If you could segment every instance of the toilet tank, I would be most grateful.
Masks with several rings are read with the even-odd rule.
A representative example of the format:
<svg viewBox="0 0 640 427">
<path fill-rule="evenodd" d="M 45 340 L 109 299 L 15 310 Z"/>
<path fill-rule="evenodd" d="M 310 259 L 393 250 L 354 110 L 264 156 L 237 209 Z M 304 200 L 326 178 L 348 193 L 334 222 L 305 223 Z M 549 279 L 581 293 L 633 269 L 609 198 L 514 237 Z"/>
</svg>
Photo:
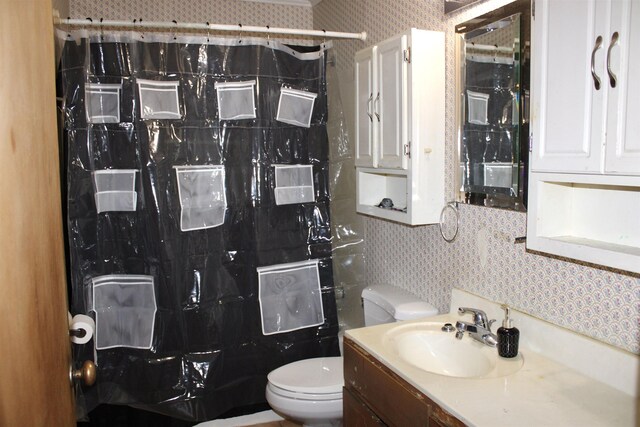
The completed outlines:
<svg viewBox="0 0 640 427">
<path fill-rule="evenodd" d="M 370 326 L 403 320 L 407 320 L 437 315 L 438 311 L 434 306 L 420 299 L 407 291 L 396 287 L 385 285 L 378 285 L 365 288 L 362 293 L 364 312 L 365 326 Z"/>
</svg>

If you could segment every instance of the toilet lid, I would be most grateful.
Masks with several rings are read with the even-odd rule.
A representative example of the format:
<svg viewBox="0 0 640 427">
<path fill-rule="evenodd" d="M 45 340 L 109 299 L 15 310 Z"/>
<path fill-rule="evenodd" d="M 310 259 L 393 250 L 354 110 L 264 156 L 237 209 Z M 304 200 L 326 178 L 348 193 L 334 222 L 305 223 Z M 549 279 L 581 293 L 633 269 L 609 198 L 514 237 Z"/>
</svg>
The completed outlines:
<svg viewBox="0 0 640 427">
<path fill-rule="evenodd" d="M 325 358 L 315 358 L 302 360 L 288 364 L 276 369 L 268 374 L 268 381 L 272 384 L 282 389 L 295 392 L 302 393 L 322 394 L 325 393 L 337 393 L 341 392 L 344 383 L 343 378 L 343 361 L 342 357 L 327 357 Z"/>
</svg>

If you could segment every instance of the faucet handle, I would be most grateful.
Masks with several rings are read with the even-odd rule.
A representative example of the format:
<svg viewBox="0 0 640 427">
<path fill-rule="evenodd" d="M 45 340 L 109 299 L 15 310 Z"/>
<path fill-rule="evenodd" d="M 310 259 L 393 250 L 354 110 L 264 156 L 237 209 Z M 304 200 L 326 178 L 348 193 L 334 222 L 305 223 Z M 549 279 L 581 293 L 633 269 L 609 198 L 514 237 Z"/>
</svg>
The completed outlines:
<svg viewBox="0 0 640 427">
<path fill-rule="evenodd" d="M 495 319 L 490 322 L 487 319 L 486 313 L 482 310 L 473 308 L 463 307 L 459 307 L 457 311 L 461 314 L 469 313 L 473 315 L 473 319 L 475 324 L 486 328 L 486 329 L 490 329 L 491 323 L 495 322 Z"/>
<path fill-rule="evenodd" d="M 492 319 L 488 321 L 487 328 L 490 332 L 491 331 L 491 327 L 496 321 L 496 319 Z"/>
</svg>

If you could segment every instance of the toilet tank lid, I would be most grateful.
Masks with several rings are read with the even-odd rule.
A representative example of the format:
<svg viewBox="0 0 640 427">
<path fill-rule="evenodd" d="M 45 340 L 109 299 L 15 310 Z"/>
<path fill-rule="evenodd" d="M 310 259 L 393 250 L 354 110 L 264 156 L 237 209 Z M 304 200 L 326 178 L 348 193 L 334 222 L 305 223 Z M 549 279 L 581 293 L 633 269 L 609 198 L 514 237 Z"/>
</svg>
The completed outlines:
<svg viewBox="0 0 640 427">
<path fill-rule="evenodd" d="M 389 313 L 397 320 L 408 320 L 417 318 L 437 315 L 438 311 L 433 305 L 421 300 L 416 296 L 404 290 L 397 287 L 386 285 L 376 285 L 365 288 L 362 293 L 362 298 L 379 306 Z"/>
</svg>

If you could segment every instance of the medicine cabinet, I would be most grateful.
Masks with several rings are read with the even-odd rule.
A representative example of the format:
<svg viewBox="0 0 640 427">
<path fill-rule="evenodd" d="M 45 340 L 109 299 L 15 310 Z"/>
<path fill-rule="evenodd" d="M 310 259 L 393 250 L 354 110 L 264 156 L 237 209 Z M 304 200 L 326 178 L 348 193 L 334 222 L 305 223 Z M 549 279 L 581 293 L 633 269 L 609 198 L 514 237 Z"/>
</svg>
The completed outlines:
<svg viewBox="0 0 640 427">
<path fill-rule="evenodd" d="M 506 6 L 456 26 L 456 78 L 459 168 L 458 179 L 458 200 L 473 204 L 524 211 L 526 206 L 529 120 L 528 115 L 530 42 L 530 1 L 519 0 Z"/>
<path fill-rule="evenodd" d="M 357 212 L 412 225 L 437 223 L 444 203 L 445 89 L 445 70 L 444 33 L 440 32 L 411 29 L 406 32 L 360 51 L 355 55 L 355 116 Z"/>
<path fill-rule="evenodd" d="M 633 272 L 640 273 L 640 119 L 640 28 L 640 3 L 635 0 L 586 0 L 578 2 L 536 0 L 534 55 L 532 74 L 532 143 L 527 248 L 543 252 Z"/>
</svg>

